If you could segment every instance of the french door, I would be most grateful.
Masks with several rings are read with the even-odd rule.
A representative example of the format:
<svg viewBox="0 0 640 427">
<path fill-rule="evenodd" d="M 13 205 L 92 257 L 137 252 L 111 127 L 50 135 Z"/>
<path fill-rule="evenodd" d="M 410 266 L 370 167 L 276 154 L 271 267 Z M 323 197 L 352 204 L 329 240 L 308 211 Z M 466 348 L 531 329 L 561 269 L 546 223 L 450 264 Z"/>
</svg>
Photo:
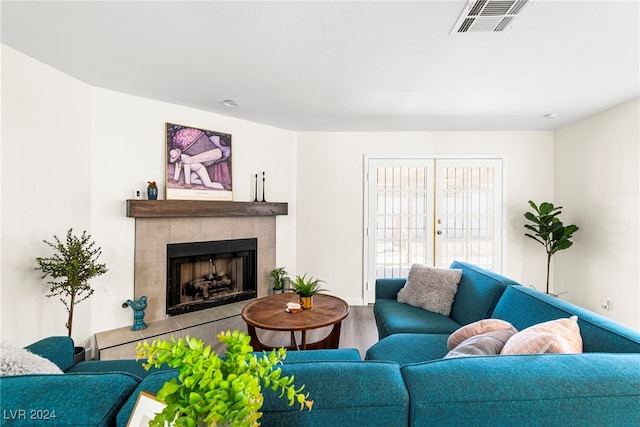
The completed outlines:
<svg viewBox="0 0 640 427">
<path fill-rule="evenodd" d="M 467 261 L 500 273 L 502 238 L 502 160 L 493 158 L 472 159 L 460 158 L 367 158 L 365 176 L 365 302 L 369 303 L 375 301 L 374 279 L 384 277 L 406 277 L 413 262 L 439 267 L 448 267 L 453 260 Z"/>
</svg>

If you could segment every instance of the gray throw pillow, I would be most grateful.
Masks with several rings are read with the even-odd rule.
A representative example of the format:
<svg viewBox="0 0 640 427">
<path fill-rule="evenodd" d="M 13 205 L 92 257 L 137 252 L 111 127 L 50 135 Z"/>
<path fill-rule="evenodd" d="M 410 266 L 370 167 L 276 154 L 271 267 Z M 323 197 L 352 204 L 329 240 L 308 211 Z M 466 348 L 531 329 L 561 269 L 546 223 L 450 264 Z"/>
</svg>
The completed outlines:
<svg viewBox="0 0 640 427">
<path fill-rule="evenodd" d="M 450 351 L 444 358 L 466 357 L 471 356 L 494 355 L 499 355 L 508 339 L 517 333 L 514 327 L 509 329 L 497 330 L 473 336 L 467 339 Z"/>
<path fill-rule="evenodd" d="M 405 286 L 397 293 L 397 301 L 404 303 L 447 316 L 449 316 L 454 299 L 462 274 L 462 270 L 458 269 L 449 269 L 435 268 L 420 264 L 413 264 L 410 269 Z"/>
</svg>

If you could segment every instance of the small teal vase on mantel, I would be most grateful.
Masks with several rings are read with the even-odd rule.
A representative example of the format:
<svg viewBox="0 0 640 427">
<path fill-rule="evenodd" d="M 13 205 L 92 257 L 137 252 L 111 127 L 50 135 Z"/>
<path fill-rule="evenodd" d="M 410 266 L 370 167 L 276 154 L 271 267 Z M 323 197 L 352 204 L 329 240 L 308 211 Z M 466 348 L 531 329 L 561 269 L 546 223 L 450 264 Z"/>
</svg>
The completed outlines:
<svg viewBox="0 0 640 427">
<path fill-rule="evenodd" d="M 147 198 L 150 200 L 157 200 L 158 193 L 158 189 L 156 184 L 154 180 L 153 182 L 148 182 L 147 193 Z"/>
</svg>

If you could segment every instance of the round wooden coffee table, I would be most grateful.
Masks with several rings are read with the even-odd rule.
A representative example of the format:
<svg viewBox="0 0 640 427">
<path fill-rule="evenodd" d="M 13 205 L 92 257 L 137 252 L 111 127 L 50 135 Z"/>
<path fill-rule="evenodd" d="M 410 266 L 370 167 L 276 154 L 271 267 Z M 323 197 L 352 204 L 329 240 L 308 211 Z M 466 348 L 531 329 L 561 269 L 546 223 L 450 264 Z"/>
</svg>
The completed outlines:
<svg viewBox="0 0 640 427">
<path fill-rule="evenodd" d="M 314 296 L 312 309 L 305 309 L 298 313 L 290 313 L 286 311 L 288 301 L 299 303 L 299 296 L 294 293 L 282 293 L 257 299 L 247 304 L 243 309 L 241 314 L 247 325 L 253 349 L 257 351 L 268 350 L 275 348 L 264 344 L 258 339 L 256 328 L 274 331 L 291 331 L 291 346 L 285 348 L 302 350 L 311 349 L 338 348 L 342 321 L 350 313 L 349 305 L 341 299 L 330 295 L 318 294 Z M 307 331 L 324 327 L 334 325 L 328 336 L 317 342 L 307 343 L 306 336 Z M 297 331 L 301 331 L 301 342 L 297 344 L 295 335 Z"/>
</svg>

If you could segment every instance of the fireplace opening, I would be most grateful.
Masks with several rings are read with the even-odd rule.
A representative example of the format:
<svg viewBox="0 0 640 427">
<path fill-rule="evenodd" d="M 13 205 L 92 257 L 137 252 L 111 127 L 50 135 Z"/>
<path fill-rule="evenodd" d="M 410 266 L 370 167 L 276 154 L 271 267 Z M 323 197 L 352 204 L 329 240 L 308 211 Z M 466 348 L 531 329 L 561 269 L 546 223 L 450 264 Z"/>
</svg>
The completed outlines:
<svg viewBox="0 0 640 427">
<path fill-rule="evenodd" d="M 181 314 L 257 297 L 257 239 L 252 239 L 243 239 L 173 244 L 167 244 L 167 299 L 166 314 L 171 315 Z"/>
</svg>

